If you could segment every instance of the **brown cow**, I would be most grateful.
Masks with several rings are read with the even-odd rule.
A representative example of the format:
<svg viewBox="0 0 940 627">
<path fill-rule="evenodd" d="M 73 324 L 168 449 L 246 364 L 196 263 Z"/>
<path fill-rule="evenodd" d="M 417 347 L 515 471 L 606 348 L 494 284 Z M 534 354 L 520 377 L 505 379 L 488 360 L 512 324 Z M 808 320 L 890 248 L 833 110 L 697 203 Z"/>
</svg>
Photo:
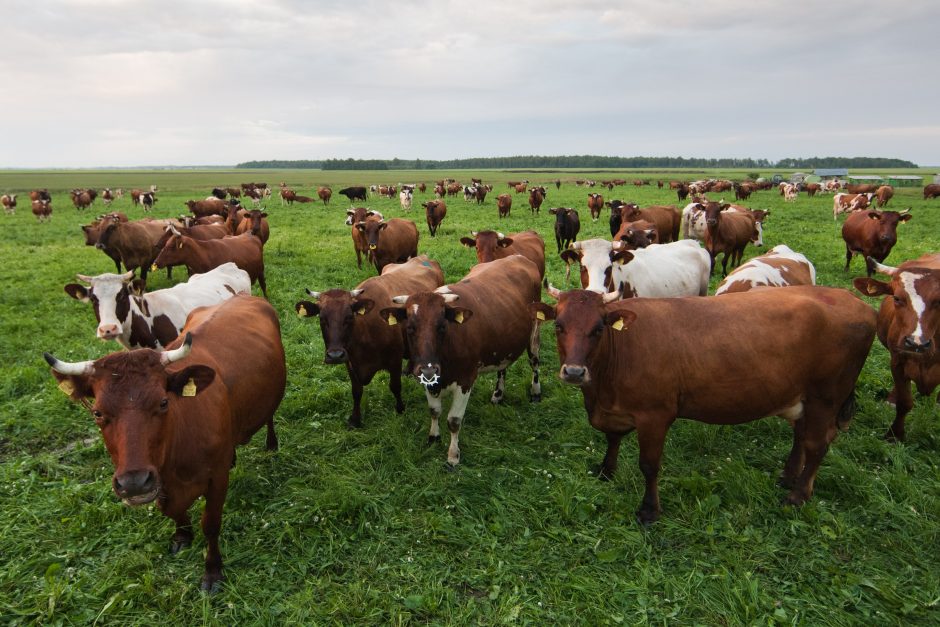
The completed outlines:
<svg viewBox="0 0 940 627">
<path fill-rule="evenodd" d="M 688 184 L 684 183 L 680 183 L 677 188 L 677 197 L 680 202 L 684 201 L 691 193 L 691 189 Z"/>
<path fill-rule="evenodd" d="M 439 199 L 437 200 L 430 200 L 422 204 L 426 211 L 426 219 L 429 230 L 431 236 L 434 237 L 442 221 L 446 217 L 447 208 L 444 200 Z"/>
<path fill-rule="evenodd" d="M 923 199 L 925 200 L 940 197 L 940 184 L 935 183 L 926 185 L 923 190 Z"/>
<path fill-rule="evenodd" d="M 296 192 L 290 189 L 285 186 L 282 186 L 279 191 L 281 204 L 283 206 L 285 203 L 292 206 L 293 202 L 296 200 L 297 196 Z"/>
<path fill-rule="evenodd" d="M 42 188 L 44 189 L 39 189 L 30 191 L 29 196 L 31 201 L 42 200 L 51 201 L 52 199 L 50 194 L 46 188 Z"/>
<path fill-rule="evenodd" d="M 183 235 L 174 235 L 170 237 L 153 262 L 153 267 L 158 268 L 176 265 L 185 265 L 190 274 L 205 273 L 227 262 L 233 262 L 249 274 L 252 284 L 257 281 L 265 297 L 267 297 L 264 269 L 263 244 L 259 238 L 249 233 L 241 235 L 203 241 L 196 240 Z"/>
<path fill-rule="evenodd" d="M 113 259 L 116 254 L 128 271 L 140 268 L 141 281 L 145 282 L 153 262 L 159 251 L 154 248 L 164 235 L 167 221 L 145 219 L 130 222 L 123 221 L 112 213 L 112 217 L 106 218 L 105 223 L 100 230 L 96 247 L 102 250 Z"/>
<path fill-rule="evenodd" d="M 708 201 L 705 205 L 705 219 L 706 223 L 705 248 L 711 257 L 711 272 L 714 272 L 715 263 L 718 254 L 723 254 L 722 263 L 722 276 L 727 276 L 727 266 L 730 258 L 733 267 L 739 266 L 746 244 L 751 241 L 756 231 L 755 218 L 750 212 L 724 212 L 731 205 Z"/>
<path fill-rule="evenodd" d="M 128 218 L 124 213 L 116 212 L 100 216 L 92 223 L 81 227 L 85 238 L 85 245 L 97 247 L 114 261 L 117 273 L 121 274 L 121 259 L 120 255 L 117 251 L 107 247 L 102 246 L 98 246 L 101 233 L 110 221 L 115 220 L 122 222 L 127 222 Z"/>
<path fill-rule="evenodd" d="M 886 206 L 894 194 L 894 190 L 892 186 L 888 185 L 881 185 L 875 192 L 875 197 L 877 200 L 878 208 L 882 208 Z"/>
<path fill-rule="evenodd" d="M 462 237 L 460 241 L 465 246 L 476 249 L 477 263 L 484 263 L 518 254 L 525 257 L 534 263 L 539 269 L 540 274 L 544 279 L 545 267 L 545 247 L 544 240 L 536 231 L 532 230 L 516 233 L 511 233 L 508 237 L 498 232 L 486 230 L 478 232 L 471 231 L 472 238 Z"/>
<path fill-rule="evenodd" d="M 735 200 L 746 200 L 756 189 L 752 183 L 746 182 L 739 183 L 735 182 L 733 186 L 735 193 Z"/>
<path fill-rule="evenodd" d="M 5 211 L 9 216 L 15 214 L 16 202 L 16 198 L 17 194 L 3 194 L 0 198 L 0 203 L 3 207 Z"/>
<path fill-rule="evenodd" d="M 239 235 L 249 232 L 256 236 L 261 240 L 263 244 L 267 243 L 270 233 L 270 228 L 266 218 L 268 214 L 262 210 L 256 209 L 249 210 L 243 219 L 239 224 L 234 234 Z"/>
<path fill-rule="evenodd" d="M 875 193 L 879 186 L 880 185 L 874 184 L 848 184 L 846 187 L 846 191 L 851 194 L 864 194 Z"/>
<path fill-rule="evenodd" d="M 621 250 L 635 250 L 641 248 L 645 248 L 652 244 L 659 244 L 658 232 L 655 224 L 645 220 L 640 220 L 636 221 L 622 223 L 620 228 L 613 238 L 614 241 L 622 241 L 624 244 Z"/>
<path fill-rule="evenodd" d="M 440 393 L 452 390 L 453 398 L 447 420 L 451 436 L 447 461 L 453 467 L 461 461 L 458 443 L 460 427 L 474 383 L 481 372 L 497 370 L 497 384 L 490 401 L 496 404 L 503 399 L 505 387 L 505 371 L 524 351 L 528 351 L 533 374 L 529 398 L 535 402 L 542 397 L 538 378 L 539 356 L 539 324 L 530 320 L 526 306 L 540 300 L 541 278 L 536 265 L 521 255 L 513 256 L 475 265 L 461 281 L 434 290 L 396 296 L 393 301 L 397 306 L 383 309 L 380 313 L 390 324 L 406 324 L 411 372 L 425 388 L 432 416 L 428 442 L 440 440 L 438 420 L 442 410 Z"/>
<path fill-rule="evenodd" d="M 317 192 L 318 198 L 322 201 L 325 206 L 329 204 L 332 195 L 332 191 L 330 187 L 322 186 L 317 188 Z"/>
<path fill-rule="evenodd" d="M 33 200 L 31 203 L 31 211 L 37 218 L 40 223 L 47 221 L 51 221 L 51 216 L 52 210 L 51 201 L 47 200 Z"/>
<path fill-rule="evenodd" d="M 604 199 L 602 195 L 597 193 L 589 193 L 587 203 L 590 214 L 593 222 L 596 222 L 601 214 L 602 209 L 604 206 Z M 609 189 L 612 189 L 612 183 Z"/>
<path fill-rule="evenodd" d="M 200 308 L 191 313 L 181 335 L 164 353 L 150 349 L 116 352 L 94 361 L 66 363 L 44 353 L 61 390 L 89 409 L 100 429 L 115 468 L 111 487 L 126 505 L 136 506 L 152 502 L 176 524 L 169 551 L 174 554 L 192 543 L 193 533 L 188 509 L 200 495 L 207 499 L 201 523 L 207 546 L 201 589 L 214 593 L 224 578 L 218 540 L 231 467 L 235 460 L 235 446 L 247 443 L 262 426 L 267 426 L 266 449 L 277 450 L 273 418 L 286 388 L 286 366 L 277 313 L 266 301 L 240 294 L 217 306 Z M 235 342 L 230 341 L 232 329 L 251 329 Z"/>
<path fill-rule="evenodd" d="M 803 187 L 803 191 L 807 193 L 808 196 L 813 197 L 819 192 L 821 191 L 822 187 L 819 183 L 805 183 Z"/>
<path fill-rule="evenodd" d="M 658 236 L 660 243 L 667 243 L 678 240 L 681 221 L 681 213 L 677 207 L 670 205 L 657 206 L 653 205 L 642 209 L 631 202 L 620 206 L 621 218 L 621 223 L 641 220 L 645 220 L 656 225 Z"/>
<path fill-rule="evenodd" d="M 525 183 L 518 183 L 513 186 L 514 190 L 517 194 L 522 193 L 524 193 L 527 189 L 527 184 Z"/>
<path fill-rule="evenodd" d="M 790 421 L 794 429 L 794 442 L 780 481 L 791 489 L 785 502 L 799 506 L 811 497 L 818 468 L 838 430 L 846 426 L 854 414 L 854 388 L 874 338 L 875 318 L 873 310 L 844 289 L 799 286 L 782 289 L 757 290 L 718 298 L 641 298 L 606 304 L 619 295 L 578 290 L 562 293 L 550 290 L 559 299 L 556 308 L 538 302 L 529 307 L 535 319 L 554 319 L 561 380 L 581 388 L 590 425 L 607 435 L 608 448 L 599 472 L 602 479 L 614 476 L 622 436 L 636 430 L 639 447 L 639 465 L 647 484 L 637 516 L 642 524 L 652 523 L 661 513 L 657 482 L 668 427 L 680 416 L 709 424 L 740 424 L 776 414 Z M 734 321 L 734 338 L 714 330 L 731 328 L 728 321 Z"/>
<path fill-rule="evenodd" d="M 805 256 L 792 250 L 787 246 L 782 244 L 775 247 L 766 254 L 753 258 L 733 271 L 721 282 L 716 290 L 715 295 L 748 291 L 757 287 L 783 287 L 797 285 L 815 285 L 815 268 Z"/>
<path fill-rule="evenodd" d="M 345 223 L 347 226 L 351 226 L 351 234 L 357 259 L 357 268 L 362 269 L 361 261 L 363 254 L 369 259 L 369 250 L 368 243 L 363 232 L 356 226 L 359 222 L 363 222 L 370 218 L 380 222 L 383 218 L 382 214 L 365 207 L 355 207 L 347 210 L 347 217 Z"/>
<path fill-rule="evenodd" d="M 940 339 L 937 335 L 940 315 L 940 254 L 932 253 L 906 262 L 895 268 L 874 263 L 875 271 L 892 276 L 890 283 L 886 283 L 869 278 L 857 278 L 854 282 L 855 288 L 867 296 L 885 295 L 878 314 L 878 338 L 891 354 L 891 367 L 893 386 L 889 399 L 893 399 L 896 407 L 895 420 L 884 436 L 891 441 L 905 440 L 905 418 L 914 405 L 910 382 L 914 382 L 919 393 L 925 395 L 932 394 L 940 382 L 940 361 L 937 346 Z"/>
<path fill-rule="evenodd" d="M 91 207 L 98 193 L 94 190 L 84 189 L 73 189 L 70 193 L 71 198 L 74 205 L 77 210 L 82 210 Z"/>
<path fill-rule="evenodd" d="M 530 206 L 531 212 L 536 214 L 539 213 L 540 207 L 543 202 L 546 195 L 545 187 L 534 187 L 529 189 L 529 197 L 528 201 Z"/>
<path fill-rule="evenodd" d="M 512 204 L 512 198 L 510 194 L 504 194 L 506 193 L 498 195 L 497 200 L 498 218 L 509 217 Z"/>
<path fill-rule="evenodd" d="M 229 205 L 226 201 L 213 197 L 201 200 L 189 200 L 184 203 L 192 214 L 197 217 L 203 217 L 213 215 L 222 215 L 229 209 Z"/>
<path fill-rule="evenodd" d="M 418 231 L 415 223 L 409 220 L 394 218 L 387 221 L 373 217 L 356 223 L 355 228 L 362 234 L 367 246 L 369 258 L 380 274 L 386 265 L 393 263 L 402 263 L 417 255 L 418 239 Z"/>
<path fill-rule="evenodd" d="M 884 261 L 890 253 L 897 240 L 897 228 L 899 224 L 909 221 L 912 217 L 907 210 L 903 212 L 868 210 L 854 212 L 848 215 L 842 227 L 842 236 L 846 246 L 846 262 L 844 270 L 848 271 L 852 257 L 856 254 L 861 255 L 866 261 L 866 272 L 869 277 L 874 273 L 874 267 L 871 258 L 880 263 Z"/>
<path fill-rule="evenodd" d="M 389 387 L 396 400 L 396 411 L 401 414 L 405 408 L 401 395 L 402 360 L 407 356 L 404 325 L 398 327 L 390 326 L 379 315 L 381 309 L 394 306 L 392 297 L 401 294 L 433 290 L 443 284 L 444 277 L 438 263 L 423 255 L 402 264 L 387 264 L 380 276 L 368 278 L 351 291 L 335 289 L 320 293 L 307 290 L 314 302 L 300 301 L 294 307 L 301 317 L 320 316 L 320 328 L 325 347 L 324 364 L 345 364 L 350 379 L 353 402 L 353 408 L 347 424 L 355 429 L 361 427 L 361 400 L 364 386 L 368 385 L 376 373 L 382 370 L 389 372 Z"/>
</svg>

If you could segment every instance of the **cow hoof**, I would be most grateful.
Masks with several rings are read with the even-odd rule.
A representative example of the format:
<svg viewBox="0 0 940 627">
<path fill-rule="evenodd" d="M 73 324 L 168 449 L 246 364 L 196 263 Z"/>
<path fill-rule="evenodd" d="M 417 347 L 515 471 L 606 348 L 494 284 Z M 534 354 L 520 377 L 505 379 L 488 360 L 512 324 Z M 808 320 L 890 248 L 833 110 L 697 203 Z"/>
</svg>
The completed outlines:
<svg viewBox="0 0 940 627">
<path fill-rule="evenodd" d="M 611 481 L 613 478 L 613 471 L 610 471 L 604 468 L 603 464 L 594 464 L 589 467 L 590 472 L 596 476 L 597 480 L 607 482 Z"/>
<path fill-rule="evenodd" d="M 362 427 L 361 420 L 357 420 L 349 419 L 346 423 L 347 429 L 352 430 L 359 429 Z"/>
<path fill-rule="evenodd" d="M 213 575 L 205 574 L 202 579 L 200 587 L 201 591 L 209 595 L 216 595 L 221 589 L 221 583 L 224 578 L 221 574 Z"/>
<path fill-rule="evenodd" d="M 191 546 L 192 542 L 192 538 L 178 538 L 174 537 L 171 541 L 170 545 L 169 550 L 170 555 L 176 555 L 182 550 Z"/>
<path fill-rule="evenodd" d="M 453 464 L 449 461 L 448 461 L 444 463 L 444 468 L 447 472 L 451 473 L 455 473 L 456 472 L 458 467 L 457 464 Z"/>
<path fill-rule="evenodd" d="M 904 441 L 904 434 L 897 434 L 894 430 L 889 428 L 885 433 L 884 438 L 887 442 L 892 443 L 900 443 Z"/>
<path fill-rule="evenodd" d="M 652 510 L 641 509 L 636 512 L 638 522 L 645 527 L 647 527 L 658 520 L 660 515 L 658 511 Z"/>
<path fill-rule="evenodd" d="M 787 489 L 793 489 L 795 482 L 795 478 L 791 477 L 787 477 L 782 475 L 777 478 L 777 486 Z"/>
<path fill-rule="evenodd" d="M 400 402 L 396 402 L 396 408 L 395 406 L 396 413 L 401 414 L 405 411 L 405 405 L 403 402 L 399 401 Z"/>
<path fill-rule="evenodd" d="M 428 436 L 427 443 L 428 446 L 430 446 L 441 441 L 441 436 L 439 435 L 435 435 L 437 436 Z"/>
<path fill-rule="evenodd" d="M 800 507 L 804 505 L 807 500 L 807 498 L 801 491 L 794 489 L 782 500 L 782 505 Z"/>
</svg>

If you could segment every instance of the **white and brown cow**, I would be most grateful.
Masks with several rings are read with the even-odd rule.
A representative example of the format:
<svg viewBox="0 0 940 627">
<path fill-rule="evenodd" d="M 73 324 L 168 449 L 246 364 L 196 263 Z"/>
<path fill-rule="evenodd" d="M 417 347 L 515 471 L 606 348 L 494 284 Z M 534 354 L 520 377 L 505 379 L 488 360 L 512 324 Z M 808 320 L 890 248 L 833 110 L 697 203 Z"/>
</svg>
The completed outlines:
<svg viewBox="0 0 940 627">
<path fill-rule="evenodd" d="M 840 213 L 848 213 L 859 210 L 867 209 L 870 205 L 873 194 L 858 194 L 838 193 L 833 195 L 833 217 L 835 221 Z"/>
<path fill-rule="evenodd" d="M 15 214 L 16 202 L 16 198 L 17 194 L 5 194 L 0 197 L 0 203 L 3 207 L 6 213 L 10 215 Z"/>
<path fill-rule="evenodd" d="M 98 324 L 96 333 L 99 339 L 117 341 L 128 349 L 143 347 L 161 349 L 177 338 L 190 312 L 197 307 L 216 305 L 239 293 L 250 294 L 251 282 L 247 272 L 238 268 L 234 263 L 226 263 L 206 273 L 192 275 L 188 281 L 163 290 L 137 295 L 133 283 L 134 272 L 93 276 L 77 275 L 78 279 L 90 285 L 86 287 L 77 283 L 67 284 L 64 288 L 68 295 L 82 302 L 91 302 Z"/>
<path fill-rule="evenodd" d="M 782 244 L 775 247 L 765 255 L 753 258 L 730 273 L 717 288 L 715 295 L 738 292 L 748 291 L 756 287 L 780 287 L 796 285 L 815 285 L 815 268 L 805 256 L 792 250 L 787 246 Z"/>
</svg>

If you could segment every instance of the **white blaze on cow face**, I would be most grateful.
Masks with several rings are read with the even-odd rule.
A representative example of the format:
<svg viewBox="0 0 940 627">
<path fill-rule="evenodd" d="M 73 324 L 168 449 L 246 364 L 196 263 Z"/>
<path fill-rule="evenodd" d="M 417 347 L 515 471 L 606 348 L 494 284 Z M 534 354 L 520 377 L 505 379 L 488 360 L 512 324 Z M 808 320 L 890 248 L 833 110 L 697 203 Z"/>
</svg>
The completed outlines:
<svg viewBox="0 0 940 627">
<path fill-rule="evenodd" d="M 104 274 L 91 278 L 93 298 L 97 301 L 97 310 L 99 317 L 99 324 L 96 331 L 97 337 L 103 340 L 108 340 L 120 337 L 123 332 L 123 326 L 127 321 L 118 318 L 117 312 L 119 308 L 127 315 L 129 308 L 123 301 L 130 298 L 129 291 L 126 286 L 133 276 L 133 272 L 121 275 L 113 274 Z"/>
<path fill-rule="evenodd" d="M 926 304 L 921 296 L 916 290 L 915 284 L 917 280 L 922 278 L 926 275 L 917 273 L 905 272 L 901 272 L 899 277 L 905 291 L 909 297 L 911 306 L 915 314 L 917 322 L 914 330 L 911 336 L 918 344 L 922 344 L 926 341 L 923 335 L 923 315 L 926 309 Z"/>
<path fill-rule="evenodd" d="M 580 263 L 587 276 L 588 282 L 584 289 L 602 294 L 608 291 L 606 286 L 612 265 L 610 254 L 614 247 L 613 243 L 605 240 L 594 239 L 581 242 L 577 245 L 577 249 L 580 253 Z"/>
</svg>

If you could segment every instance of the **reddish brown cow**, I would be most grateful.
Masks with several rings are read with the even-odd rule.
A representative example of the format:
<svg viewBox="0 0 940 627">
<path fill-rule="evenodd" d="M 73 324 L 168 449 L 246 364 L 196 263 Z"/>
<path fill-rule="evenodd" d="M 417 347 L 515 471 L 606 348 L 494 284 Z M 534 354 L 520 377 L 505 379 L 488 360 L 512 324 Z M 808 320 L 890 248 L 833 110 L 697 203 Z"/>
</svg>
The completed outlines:
<svg viewBox="0 0 940 627">
<path fill-rule="evenodd" d="M 738 183 L 737 182 L 733 184 L 736 200 L 746 200 L 755 190 L 755 186 L 751 183 L 746 182 Z"/>
<path fill-rule="evenodd" d="M 330 187 L 322 186 L 317 188 L 317 192 L 318 198 L 322 201 L 325 206 L 329 204 L 332 195 L 332 191 Z"/>
<path fill-rule="evenodd" d="M 422 204 L 426 211 L 426 219 L 429 230 L 431 236 L 434 237 L 442 221 L 446 217 L 447 208 L 444 200 L 439 199 L 428 201 Z"/>
<path fill-rule="evenodd" d="M 655 224 L 645 220 L 638 220 L 638 221 L 622 223 L 620 228 L 613 238 L 614 241 L 621 241 L 625 243 L 621 250 L 635 250 L 641 248 L 645 248 L 652 244 L 659 244 L 658 232 Z"/>
<path fill-rule="evenodd" d="M 621 223 L 645 220 L 656 225 L 658 236 L 660 243 L 667 243 L 678 240 L 681 221 L 681 213 L 677 207 L 669 205 L 661 206 L 653 205 L 642 209 L 631 203 L 620 206 L 621 218 Z"/>
<path fill-rule="evenodd" d="M 246 214 L 244 219 L 240 222 L 236 230 L 236 235 L 240 235 L 244 233 L 249 232 L 259 238 L 263 244 L 267 243 L 270 233 L 270 228 L 266 218 L 268 214 L 258 209 L 252 209 Z"/>
<path fill-rule="evenodd" d="M 851 194 L 864 194 L 875 193 L 879 186 L 880 185 L 874 184 L 848 184 L 846 187 L 846 191 Z"/>
<path fill-rule="evenodd" d="M 404 326 L 390 326 L 378 315 L 382 309 L 395 306 L 391 299 L 397 295 L 433 290 L 443 284 L 444 278 L 439 264 L 422 255 L 402 264 L 388 264 L 381 275 L 367 279 L 351 291 L 335 289 L 320 293 L 307 290 L 314 302 L 300 301 L 294 307 L 301 317 L 319 316 L 321 320 L 320 328 L 325 347 L 324 364 L 345 364 L 350 379 L 353 402 L 353 408 L 347 424 L 355 429 L 361 427 L 361 400 L 364 386 L 368 385 L 376 373 L 383 370 L 389 372 L 389 387 L 396 400 L 396 411 L 401 414 L 405 408 L 401 395 L 402 360 L 407 356 Z"/>
<path fill-rule="evenodd" d="M 282 207 L 285 203 L 291 206 L 295 200 L 296 200 L 297 196 L 296 192 L 286 187 L 281 187 L 279 191 Z"/>
<path fill-rule="evenodd" d="M 522 193 L 524 193 L 527 189 L 527 184 L 525 183 L 518 183 L 513 186 L 514 189 L 517 194 Z"/>
<path fill-rule="evenodd" d="M 51 201 L 47 200 L 33 200 L 31 203 L 31 211 L 37 218 L 40 223 L 47 221 L 51 221 L 51 216 L 52 210 Z"/>
<path fill-rule="evenodd" d="M 380 274 L 386 265 L 393 263 L 402 263 L 417 255 L 418 239 L 418 231 L 414 222 L 405 219 L 393 218 L 387 221 L 372 218 L 356 223 L 355 227 L 363 236 L 367 245 L 369 258 Z"/>
<path fill-rule="evenodd" d="M 174 235 L 170 237 L 153 262 L 153 267 L 158 268 L 176 265 L 185 265 L 190 274 L 207 272 L 226 262 L 232 262 L 249 274 L 252 284 L 257 281 L 265 297 L 267 297 L 264 269 L 263 244 L 259 238 L 249 233 L 237 236 L 232 236 L 214 240 L 200 241 L 181 235 Z"/>
<path fill-rule="evenodd" d="M 590 214 L 593 222 L 596 222 L 601 214 L 602 209 L 604 206 L 604 199 L 601 194 L 593 193 L 589 193 L 587 203 Z M 612 184 L 610 188 L 612 190 Z"/>
<path fill-rule="evenodd" d="M 70 193 L 71 198 L 74 205 L 77 210 L 82 210 L 90 207 L 93 203 L 97 195 L 96 190 L 80 189 L 73 189 Z"/>
<path fill-rule="evenodd" d="M 460 462 L 459 431 L 472 388 L 480 372 L 498 371 L 496 387 L 490 401 L 497 404 L 504 396 L 506 370 L 524 351 L 528 351 L 533 374 L 529 398 L 535 402 L 542 397 L 538 378 L 539 356 L 539 324 L 529 319 L 527 305 L 540 300 L 541 278 L 536 265 L 519 254 L 509 257 L 475 265 L 463 280 L 435 290 L 396 296 L 393 300 L 396 306 L 383 309 L 380 313 L 391 324 L 405 323 L 410 357 L 410 371 L 425 388 L 432 416 L 429 441 L 440 440 L 438 420 L 441 413 L 441 391 L 453 391 L 453 399 L 447 420 L 451 436 L 447 462 L 454 467 Z"/>
<path fill-rule="evenodd" d="M 29 196 L 31 201 L 42 200 L 46 200 L 51 202 L 52 199 L 50 194 L 47 189 L 43 188 L 43 189 L 34 190 L 30 191 Z"/>
<path fill-rule="evenodd" d="M 286 388 L 286 366 L 277 313 L 266 301 L 240 294 L 217 306 L 193 310 L 179 338 L 163 353 L 150 349 L 116 352 L 94 361 L 67 363 L 45 353 L 59 386 L 74 401 L 85 405 L 95 418 L 114 466 L 112 489 L 125 504 L 135 506 L 152 502 L 177 525 L 169 550 L 175 554 L 192 543 L 193 533 L 188 509 L 200 495 L 207 499 L 201 525 L 207 544 L 202 590 L 214 592 L 224 578 L 218 540 L 231 467 L 235 461 L 235 446 L 247 443 L 262 426 L 267 426 L 266 449 L 277 450 L 273 418 Z M 237 343 L 230 341 L 232 329 L 250 329 L 250 333 L 240 333 Z"/>
<path fill-rule="evenodd" d="M 813 197 L 819 192 L 821 191 L 822 187 L 819 183 L 806 183 L 803 187 L 803 191 L 807 193 L 808 196 Z"/>
<path fill-rule="evenodd" d="M 877 203 L 879 208 L 885 207 L 894 194 L 894 190 L 892 186 L 888 185 L 881 185 L 875 192 L 875 196 L 877 199 Z"/>
<path fill-rule="evenodd" d="M 532 230 L 516 233 L 511 233 L 508 237 L 495 231 L 484 230 L 479 232 L 471 232 L 472 238 L 462 237 L 460 241 L 465 246 L 476 249 L 477 263 L 485 263 L 504 258 L 517 254 L 524 256 L 535 264 L 539 269 L 540 274 L 544 279 L 545 267 L 545 246 L 544 241 L 538 233 Z"/>
<path fill-rule="evenodd" d="M 380 222 L 383 218 L 381 214 L 365 207 L 352 208 L 347 210 L 347 216 L 345 224 L 351 226 L 351 234 L 357 259 L 357 267 L 361 269 L 361 260 L 363 255 L 369 258 L 369 252 L 368 243 L 363 232 L 356 225 L 369 219 L 373 219 Z"/>
<path fill-rule="evenodd" d="M 923 199 L 925 200 L 940 197 L 940 184 L 935 183 L 926 185 L 923 190 Z"/>
<path fill-rule="evenodd" d="M 113 259 L 118 256 L 126 269 L 130 271 L 139 268 L 141 280 L 145 282 L 153 262 L 159 251 L 155 247 L 164 235 L 167 222 L 147 219 L 130 222 L 125 221 L 113 216 L 105 219 L 105 223 L 100 230 L 96 247 L 104 251 Z"/>
<path fill-rule="evenodd" d="M 536 214 L 539 213 L 540 207 L 543 202 L 546 195 L 545 187 L 534 187 L 529 189 L 529 197 L 528 201 L 530 206 L 531 212 Z"/>
<path fill-rule="evenodd" d="M 116 212 L 100 216 L 92 223 L 81 227 L 85 238 L 85 245 L 97 247 L 114 261 L 117 273 L 121 274 L 121 259 L 120 255 L 117 251 L 107 247 L 102 246 L 98 246 L 100 236 L 106 226 L 113 220 L 120 222 L 127 222 L 128 218 L 124 213 Z"/>
<path fill-rule="evenodd" d="M 842 237 L 846 246 L 846 262 L 844 270 L 848 271 L 852 257 L 856 254 L 861 255 L 866 261 L 866 271 L 869 278 L 874 271 L 874 266 L 869 257 L 880 263 L 884 261 L 890 253 L 897 240 L 897 228 L 899 224 L 909 221 L 912 217 L 907 210 L 903 212 L 868 210 L 850 213 L 843 224 L 842 231 Z"/>
<path fill-rule="evenodd" d="M 705 247 L 711 257 L 711 272 L 713 272 L 717 255 L 723 253 L 722 264 L 722 276 L 727 276 L 727 266 L 730 258 L 733 268 L 740 264 L 744 249 L 751 240 L 756 230 L 754 215 L 749 212 L 723 212 L 731 206 L 708 200 L 705 204 L 705 218 L 706 222 Z"/>
<path fill-rule="evenodd" d="M 554 319 L 561 380 L 581 388 L 590 425 L 607 435 L 607 451 L 599 471 L 602 479 L 614 476 L 622 437 L 635 429 L 639 445 L 639 465 L 647 484 L 637 516 L 645 525 L 659 518 L 658 478 L 666 434 L 678 416 L 711 424 L 740 424 L 771 415 L 781 415 L 794 426 L 793 444 L 780 480 L 790 490 L 785 502 L 799 506 L 811 497 L 818 468 L 838 430 L 846 426 L 854 414 L 854 388 L 875 334 L 875 312 L 844 289 L 799 286 L 782 289 L 758 290 L 715 298 L 642 298 L 604 304 L 619 295 L 578 290 L 559 294 L 556 308 L 538 302 L 529 307 L 535 319 Z M 714 331 L 728 326 L 728 320 L 735 320 L 734 340 Z"/>
<path fill-rule="evenodd" d="M 201 200 L 189 200 L 184 203 L 192 214 L 197 217 L 203 217 L 213 215 L 222 215 L 228 210 L 229 204 L 223 200 L 214 197 Z"/>
<path fill-rule="evenodd" d="M 910 382 L 914 382 L 919 393 L 925 395 L 932 394 L 940 382 L 940 354 L 938 350 L 940 319 L 940 254 L 932 253 L 903 263 L 896 268 L 873 263 L 875 270 L 893 277 L 886 283 L 869 278 L 857 278 L 854 282 L 855 288 L 867 296 L 884 295 L 878 315 L 878 338 L 891 354 L 891 367 L 893 386 L 889 399 L 894 399 L 896 413 L 894 422 L 885 434 L 886 440 L 905 440 L 905 418 L 914 405 Z"/>
<path fill-rule="evenodd" d="M 510 194 L 500 194 L 497 198 L 498 218 L 509 217 L 512 204 L 512 198 Z"/>
</svg>

